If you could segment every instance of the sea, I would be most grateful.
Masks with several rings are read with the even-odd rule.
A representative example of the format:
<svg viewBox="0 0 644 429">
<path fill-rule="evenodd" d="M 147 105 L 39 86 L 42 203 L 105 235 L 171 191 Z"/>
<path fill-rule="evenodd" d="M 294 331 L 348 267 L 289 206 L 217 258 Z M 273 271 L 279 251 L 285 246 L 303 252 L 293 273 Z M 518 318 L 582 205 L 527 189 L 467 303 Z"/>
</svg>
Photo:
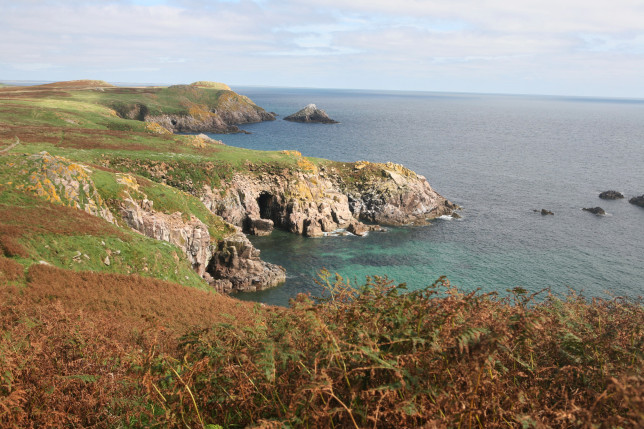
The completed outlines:
<svg viewBox="0 0 644 429">
<path fill-rule="evenodd" d="M 278 120 L 241 126 L 252 134 L 212 135 L 228 145 L 261 150 L 299 150 L 303 155 L 343 161 L 393 162 L 402 164 L 424 176 L 438 193 L 462 207 L 462 219 L 435 219 L 430 225 L 388 228 L 387 233 L 371 233 L 364 237 L 353 236 L 308 238 L 276 230 L 268 237 L 250 237 L 264 260 L 281 265 L 287 269 L 287 283 L 269 290 L 236 295 L 241 299 L 283 306 L 301 291 L 320 296 L 322 290 L 316 281 L 322 268 L 338 274 L 355 285 L 365 284 L 367 276 L 385 276 L 410 290 L 424 288 L 443 276 L 465 293 L 475 290 L 504 293 L 519 286 L 532 293 L 545 289 L 562 296 L 572 290 L 587 297 L 643 296 L 644 287 L 644 209 L 629 203 L 627 199 L 644 194 L 644 100 L 578 97 L 282 88 L 235 87 L 259 105 L 279 115 Z M 312 102 L 326 111 L 338 124 L 303 124 L 281 120 Z M 627 197 L 622 200 L 599 200 L 599 192 L 616 189 Z M 607 214 L 599 217 L 581 208 L 601 206 Z M 552 216 L 541 215 L 541 208 L 554 212 Z"/>
</svg>

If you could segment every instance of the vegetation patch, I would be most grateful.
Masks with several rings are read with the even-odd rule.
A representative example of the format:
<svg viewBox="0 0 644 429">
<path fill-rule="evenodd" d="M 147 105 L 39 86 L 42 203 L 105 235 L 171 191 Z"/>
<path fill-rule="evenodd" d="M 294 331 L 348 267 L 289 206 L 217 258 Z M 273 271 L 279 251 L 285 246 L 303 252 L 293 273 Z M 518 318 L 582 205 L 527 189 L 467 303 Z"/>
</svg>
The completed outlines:
<svg viewBox="0 0 644 429">
<path fill-rule="evenodd" d="M 35 265 L 29 268 L 27 285 L 19 292 L 0 278 L 0 410 L 0 427 L 123 427 L 178 426 L 182 422 L 180 416 L 169 415 L 151 399 L 157 390 L 139 370 L 160 357 L 170 360 L 181 359 L 178 338 L 188 329 L 199 329 L 223 322 L 239 326 L 250 326 L 262 319 L 253 305 L 236 301 L 228 297 L 143 277 L 68 271 L 42 265 Z"/>
<path fill-rule="evenodd" d="M 183 338 L 184 360 L 166 363 L 173 366 L 173 375 L 164 370 L 151 373 L 162 388 L 156 397 L 159 404 L 187 419 L 188 424 L 217 423 L 229 427 L 261 426 L 290 427 L 592 427 L 640 427 L 644 422 L 644 351 L 644 308 L 641 303 L 621 300 L 587 300 L 573 293 L 561 299 L 551 295 L 538 302 L 519 288 L 507 299 L 491 294 L 461 293 L 444 278 L 424 290 L 405 293 L 384 278 L 373 278 L 358 290 L 339 278 L 332 280 L 327 273 L 322 280 L 329 293 L 316 304 L 303 295 L 293 302 L 292 310 L 268 318 L 264 326 L 241 330 L 223 325 L 193 333 Z"/>
</svg>

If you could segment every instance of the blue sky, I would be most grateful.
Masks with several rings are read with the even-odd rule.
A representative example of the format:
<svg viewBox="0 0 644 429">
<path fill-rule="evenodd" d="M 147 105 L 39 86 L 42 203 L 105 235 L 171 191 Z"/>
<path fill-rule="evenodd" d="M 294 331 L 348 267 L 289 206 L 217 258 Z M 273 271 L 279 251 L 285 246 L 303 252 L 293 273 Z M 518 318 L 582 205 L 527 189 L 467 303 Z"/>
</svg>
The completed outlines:
<svg viewBox="0 0 644 429">
<path fill-rule="evenodd" d="M 111 82 L 188 83 L 197 80 L 212 80 L 238 85 L 407 90 L 600 96 L 644 98 L 644 0 L 386 0 L 327 0 L 323 2 L 276 0 L 0 0 L 0 80 L 40 80 L 103 79 Z"/>
</svg>

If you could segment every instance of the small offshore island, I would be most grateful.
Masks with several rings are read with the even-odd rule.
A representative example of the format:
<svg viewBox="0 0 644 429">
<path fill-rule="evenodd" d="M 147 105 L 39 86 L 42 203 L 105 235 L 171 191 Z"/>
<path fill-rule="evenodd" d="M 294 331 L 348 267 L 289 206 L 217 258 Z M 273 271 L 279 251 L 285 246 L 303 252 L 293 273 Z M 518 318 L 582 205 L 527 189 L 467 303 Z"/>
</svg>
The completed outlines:
<svg viewBox="0 0 644 429">
<path fill-rule="evenodd" d="M 244 124 L 274 120 L 276 116 L 220 83 L 206 81 L 163 87 L 118 87 L 102 81 L 80 80 L 33 86 L 0 86 L 0 427 L 403 427 L 639 427 L 643 424 L 644 310 L 641 301 L 586 299 L 574 293 L 562 298 L 545 293 L 536 297 L 518 286 L 503 295 L 459 292 L 444 276 L 422 290 L 409 291 L 385 277 L 371 276 L 362 287 L 323 270 L 318 281 L 327 294 L 317 301 L 304 294 L 293 297 L 289 309 L 236 301 L 226 293 L 259 290 L 280 285 L 287 275 L 282 267 L 263 261 L 246 234 L 268 235 L 276 228 L 311 238 L 342 231 L 360 236 L 388 225 L 422 225 L 439 216 L 458 217 L 458 207 L 433 190 L 425 178 L 397 163 L 349 162 L 306 157 L 294 150 L 256 151 L 232 147 L 200 133 L 240 133 Z M 644 196 L 630 200 L 641 206 Z"/>
</svg>

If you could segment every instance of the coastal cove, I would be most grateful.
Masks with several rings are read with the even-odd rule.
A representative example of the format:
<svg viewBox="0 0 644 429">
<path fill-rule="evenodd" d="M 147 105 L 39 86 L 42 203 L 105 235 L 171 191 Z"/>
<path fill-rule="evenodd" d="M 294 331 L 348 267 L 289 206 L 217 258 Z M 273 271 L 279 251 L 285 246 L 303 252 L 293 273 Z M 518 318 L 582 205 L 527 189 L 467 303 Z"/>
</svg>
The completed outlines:
<svg viewBox="0 0 644 429">
<path fill-rule="evenodd" d="M 367 275 L 386 275 L 413 290 L 428 285 L 443 274 L 463 290 L 503 291 L 518 286 L 534 291 L 547 287 L 560 294 L 572 288 L 594 296 L 604 296 L 606 291 L 616 295 L 639 296 L 642 292 L 644 242 L 644 209 L 628 203 L 626 199 L 644 193 L 644 122 L 644 101 L 553 97 L 325 90 L 245 87 L 232 89 L 251 98 L 255 103 L 279 115 L 276 121 L 242 125 L 250 134 L 211 135 L 229 145 L 262 150 L 298 150 L 304 155 L 344 161 L 396 162 L 424 175 L 437 192 L 464 208 L 461 219 L 437 219 L 429 226 L 391 228 L 385 233 L 371 233 L 366 237 L 338 237 L 308 238 L 275 230 L 269 237 L 250 237 L 254 245 L 262 251 L 262 259 L 287 268 L 286 284 L 263 292 L 235 295 L 241 299 L 284 305 L 299 292 L 317 292 L 314 279 L 318 270 L 324 267 L 361 284 Z M 327 112 L 339 124 L 304 124 L 285 121 L 281 118 L 312 102 Z M 600 201 L 598 193 L 613 188 L 627 195 L 625 200 Z M 601 205 L 608 215 L 599 217 L 580 209 Z M 554 216 L 544 216 L 532 210 L 545 208 L 554 212 Z"/>
</svg>

